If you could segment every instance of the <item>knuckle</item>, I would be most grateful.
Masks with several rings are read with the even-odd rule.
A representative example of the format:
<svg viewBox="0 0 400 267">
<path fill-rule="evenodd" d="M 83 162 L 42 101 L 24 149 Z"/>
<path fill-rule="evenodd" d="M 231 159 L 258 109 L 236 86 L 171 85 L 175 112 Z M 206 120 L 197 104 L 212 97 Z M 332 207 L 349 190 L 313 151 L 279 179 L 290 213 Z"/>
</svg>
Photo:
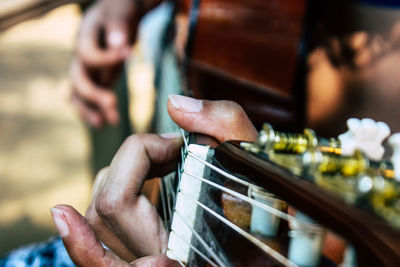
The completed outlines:
<svg viewBox="0 0 400 267">
<path fill-rule="evenodd" d="M 112 198 L 102 193 L 100 193 L 98 198 L 96 199 L 95 204 L 95 209 L 97 214 L 102 218 L 108 220 L 113 220 L 117 217 L 120 212 L 121 208 L 121 203 L 118 199 Z"/>
<path fill-rule="evenodd" d="M 227 103 L 229 108 L 228 117 L 228 121 L 226 121 L 230 124 L 236 124 L 243 121 L 243 120 L 247 118 L 247 116 L 245 112 L 241 106 L 235 102 L 231 101 L 226 101 L 229 103 Z"/>
<path fill-rule="evenodd" d="M 96 228 L 100 223 L 101 222 L 99 217 L 94 206 L 92 205 L 90 205 L 86 212 L 85 216 L 88 222 L 92 227 Z"/>
<path fill-rule="evenodd" d="M 143 143 L 145 138 L 145 134 L 135 134 L 126 138 L 126 139 L 124 142 L 123 146 L 128 148 L 129 149 L 135 148 L 136 149 L 143 149 L 144 147 Z"/>
</svg>

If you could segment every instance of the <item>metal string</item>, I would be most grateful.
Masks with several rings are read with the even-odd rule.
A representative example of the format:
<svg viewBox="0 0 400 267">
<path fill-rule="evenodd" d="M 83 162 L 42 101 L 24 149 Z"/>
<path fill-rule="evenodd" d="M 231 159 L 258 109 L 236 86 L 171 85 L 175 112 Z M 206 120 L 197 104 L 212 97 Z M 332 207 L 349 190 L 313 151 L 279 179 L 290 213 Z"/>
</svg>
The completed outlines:
<svg viewBox="0 0 400 267">
<path fill-rule="evenodd" d="M 190 156 L 206 165 L 206 166 L 210 168 L 227 178 L 241 184 L 245 186 L 259 188 L 257 189 L 262 189 L 262 188 L 246 181 L 231 174 L 213 165 L 208 162 L 203 160 L 191 152 L 189 150 L 188 155 L 189 156 Z"/>
<path fill-rule="evenodd" d="M 177 237 L 188 246 L 191 248 L 200 256 L 206 261 L 210 264 L 215 267 L 218 267 L 218 265 L 205 255 L 198 249 L 191 244 L 184 240 L 184 238 L 180 236 L 177 232 L 172 230 L 172 231 L 175 235 Z"/>
<path fill-rule="evenodd" d="M 188 145 L 188 141 L 186 137 L 185 131 L 184 130 L 180 128 L 180 130 L 184 143 L 184 145 L 187 151 Z"/>
<path fill-rule="evenodd" d="M 207 179 L 191 173 L 187 171 L 185 171 L 185 173 L 192 177 L 210 185 L 218 189 L 234 196 L 240 199 L 274 215 L 278 217 L 287 221 L 294 221 L 299 224 L 300 224 L 305 227 L 310 229 L 321 228 L 310 223 L 305 223 L 295 217 L 292 216 L 288 214 L 261 202 L 239 193 L 226 187 L 220 185 Z"/>
<path fill-rule="evenodd" d="M 297 265 L 258 239 L 228 220 L 211 209 L 180 190 L 179 192 L 184 196 L 189 199 L 234 230 L 243 236 L 279 262 L 287 266 L 297 266 Z M 249 203 L 286 220 L 295 220 L 296 222 L 304 224 L 296 218 L 285 213 L 279 210 L 255 200 L 237 192 L 213 182 L 207 179 L 193 174 L 186 170 L 183 172 L 192 177 L 210 185 L 218 189 L 241 199 Z M 223 176 L 231 180 L 248 187 L 261 188 L 229 173 L 200 158 L 191 152 L 187 150 L 188 143 L 187 142 L 184 131 L 181 129 L 185 147 L 188 152 L 188 155 L 194 158 Z M 220 266 L 227 266 L 218 257 L 212 249 L 190 225 L 185 220 L 179 211 L 175 210 L 175 213 L 191 231 L 201 244 Z M 198 249 L 189 244 L 185 241 L 174 231 L 175 235 L 182 241 L 188 245 L 197 253 L 204 258 L 199 252 Z M 308 224 L 305 226 L 314 227 Z"/>
<path fill-rule="evenodd" d="M 170 181 L 166 181 L 167 187 L 168 185 L 168 189 L 170 193 L 169 195 L 168 193 L 167 205 L 167 209 L 169 216 L 170 220 L 172 220 L 173 212 L 173 207 L 171 207 L 170 198 L 171 195 L 174 194 L 173 191 L 173 189 L 170 183 Z M 175 198 L 174 201 L 173 203 L 175 203 Z"/>
<path fill-rule="evenodd" d="M 179 192 L 188 199 L 192 201 L 215 217 L 228 226 L 257 246 L 276 260 L 282 264 L 286 266 L 297 266 L 297 265 L 279 253 L 247 232 L 228 220 L 214 211 L 185 193 L 182 191 Z"/>
<path fill-rule="evenodd" d="M 166 204 L 166 198 L 164 189 L 164 184 L 162 178 L 161 178 L 159 182 L 160 184 L 160 191 L 162 208 L 164 220 L 164 225 L 165 229 L 168 229 L 167 217 Z"/>
<path fill-rule="evenodd" d="M 301 225 L 310 229 L 310 230 L 315 229 L 320 229 L 320 227 L 314 224 L 308 222 L 306 223 L 302 221 L 297 218 L 263 203 L 253 199 L 223 186 L 215 183 L 205 178 L 191 173 L 186 170 L 184 172 L 190 176 L 217 188 L 223 191 L 241 199 L 242 200 L 258 207 L 262 209 L 287 221 L 293 221 Z M 242 179 L 226 172 L 216 166 L 213 165 L 208 162 L 203 160 L 195 155 L 189 151 L 188 155 L 191 156 L 225 177 L 229 179 L 237 182 L 243 185 L 248 184 L 249 187 L 257 188 L 261 188 L 245 181 Z"/>
<path fill-rule="evenodd" d="M 194 229 L 190 225 L 184 218 L 177 209 L 176 211 L 175 209 L 175 214 L 178 215 L 178 216 L 185 225 L 185 226 L 189 228 L 196 238 L 204 248 L 211 256 L 217 263 L 220 266 L 224 267 L 227 265 L 223 263 L 223 262 L 216 254 L 212 249 Z"/>
</svg>

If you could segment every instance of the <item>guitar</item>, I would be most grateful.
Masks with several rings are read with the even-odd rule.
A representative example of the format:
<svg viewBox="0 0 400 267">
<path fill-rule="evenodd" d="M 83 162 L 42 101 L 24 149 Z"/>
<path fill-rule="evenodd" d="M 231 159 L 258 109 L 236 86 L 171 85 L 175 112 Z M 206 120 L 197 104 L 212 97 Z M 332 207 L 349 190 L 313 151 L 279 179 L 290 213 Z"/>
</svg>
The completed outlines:
<svg viewBox="0 0 400 267">
<path fill-rule="evenodd" d="M 330 264 L 323 260 L 319 262 L 322 241 L 328 228 L 342 236 L 355 248 L 358 266 L 396 266 L 399 261 L 399 232 L 395 227 L 372 211 L 363 209 L 334 192 L 328 193 L 325 181 L 323 172 L 318 177 L 302 173 L 306 168 L 301 163 L 295 170 L 286 168 L 299 156 L 255 154 L 244 149 L 236 143 L 227 142 L 214 149 L 194 145 L 189 141 L 183 153 L 184 162 L 180 171 L 181 178 L 165 182 L 164 187 L 177 192 L 163 195 L 166 200 L 165 217 L 172 220 L 168 256 L 190 266 L 226 266 L 289 265 L 312 266 Z M 185 93 L 199 98 L 212 99 L 230 99 L 242 105 L 251 119 L 259 129 L 266 120 L 278 129 L 293 132 L 300 132 L 307 123 L 318 125 L 317 132 L 327 136 L 340 132 L 345 125 L 336 120 L 325 128 L 306 116 L 306 100 L 308 64 L 312 50 L 330 40 L 339 31 L 344 40 L 350 30 L 344 26 L 330 36 L 326 33 L 321 37 L 313 34 L 329 28 L 334 21 L 327 21 L 327 8 L 315 1 L 257 1 L 200 0 L 196 1 L 184 1 L 182 9 L 188 23 L 188 36 L 183 67 Z M 330 1 L 328 6 L 351 13 L 354 3 Z M 268 229 L 252 221 L 253 214 L 261 214 L 261 225 L 270 222 Z M 346 106 L 352 112 L 361 106 L 360 101 Z M 295 214 L 286 211 L 289 204 L 301 211 Z M 327 54 L 333 65 L 337 64 L 337 58 L 332 57 L 328 48 Z M 345 52 L 339 59 L 345 60 Z M 330 117 L 326 115 L 326 121 L 331 122 Z M 343 181 L 340 175 L 334 178 Z M 350 158 L 338 157 L 346 161 Z"/>
<path fill-rule="evenodd" d="M 383 207 L 377 207 L 376 213 L 363 209 L 368 204 L 364 193 L 358 192 L 358 202 L 347 201 L 344 189 L 340 195 L 319 183 L 317 173 L 313 173 L 313 178 L 297 175 L 264 153 L 253 153 L 245 150 L 239 142 L 226 142 L 213 149 L 206 146 L 192 144 L 184 146 L 183 153 L 185 158 L 182 168 L 178 170 L 177 189 L 173 194 L 168 213 L 173 215 L 167 255 L 179 261 L 182 265 L 195 266 L 333 266 L 324 258 L 320 261 L 325 234 L 328 228 L 345 237 L 355 250 L 358 266 L 396 266 L 400 259 L 400 211 L 394 207 L 395 217 L 385 218 L 377 216 Z M 340 176 L 345 181 L 350 179 L 362 182 L 369 171 L 360 171 L 361 176 L 346 177 Z M 394 186 L 396 193 L 395 200 L 400 196 L 400 185 L 391 178 L 385 182 Z M 294 215 L 286 212 L 288 204 L 301 211 Z M 306 171 L 308 166 L 302 165 L 302 160 L 297 164 Z M 293 157 L 284 152 L 281 157 Z M 173 184 L 168 185 L 172 190 Z"/>
</svg>

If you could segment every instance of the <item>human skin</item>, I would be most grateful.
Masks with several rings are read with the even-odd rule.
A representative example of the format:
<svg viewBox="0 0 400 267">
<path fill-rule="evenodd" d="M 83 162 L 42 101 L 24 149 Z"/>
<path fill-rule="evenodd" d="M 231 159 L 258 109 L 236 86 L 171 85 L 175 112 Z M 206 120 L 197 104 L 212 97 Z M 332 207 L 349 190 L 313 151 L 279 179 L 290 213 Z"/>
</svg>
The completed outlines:
<svg viewBox="0 0 400 267">
<path fill-rule="evenodd" d="M 138 24 L 141 18 L 150 10 L 159 4 L 162 0 L 99 0 L 86 12 L 81 24 L 76 45 L 76 55 L 71 65 L 70 73 L 72 85 L 71 100 L 81 116 L 89 125 L 98 128 L 108 124 L 114 125 L 118 123 L 119 119 L 119 115 L 117 109 L 117 99 L 111 87 L 116 78 L 120 75 L 125 60 L 130 56 L 131 50 L 131 46 L 135 40 Z"/>
<path fill-rule="evenodd" d="M 58 205 L 52 209 L 53 218 L 62 238 L 66 248 L 73 261 L 79 266 L 176 266 L 176 262 L 170 260 L 163 254 L 167 247 L 167 232 L 155 208 L 145 196 L 140 193 L 144 181 L 152 177 L 159 177 L 171 171 L 177 157 L 182 142 L 181 137 L 175 133 L 160 135 L 149 134 L 133 135 L 126 140 L 119 150 L 108 168 L 102 170 L 97 177 L 94 185 L 92 201 L 85 218 L 70 206 Z M 192 132 L 203 134 L 212 137 L 213 142 L 222 142 L 226 140 L 237 140 L 254 141 L 257 135 L 256 130 L 241 107 L 236 103 L 229 101 L 212 101 L 198 100 L 181 96 L 170 96 L 168 103 L 168 111 L 172 119 L 181 127 Z M 99 240 L 108 246 L 111 250 L 104 249 Z"/>
</svg>

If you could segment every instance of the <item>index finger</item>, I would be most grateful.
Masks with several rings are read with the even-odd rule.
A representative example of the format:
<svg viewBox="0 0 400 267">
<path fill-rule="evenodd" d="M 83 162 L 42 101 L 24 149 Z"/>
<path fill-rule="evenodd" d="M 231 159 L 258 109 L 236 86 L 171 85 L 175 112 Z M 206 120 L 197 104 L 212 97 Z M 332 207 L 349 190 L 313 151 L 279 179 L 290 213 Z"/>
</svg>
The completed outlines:
<svg viewBox="0 0 400 267">
<path fill-rule="evenodd" d="M 161 220 L 155 208 L 144 196 L 140 194 L 143 183 L 148 176 L 150 166 L 153 170 L 154 165 L 168 165 L 174 162 L 178 155 L 182 140 L 176 133 L 168 135 L 155 135 L 150 134 L 134 135 L 128 138 L 121 147 L 114 158 L 109 168 L 106 179 L 95 201 L 95 207 L 98 214 L 106 224 L 130 250 L 136 256 L 142 256 L 158 254 L 164 251 L 167 244 L 167 233 Z M 143 216 L 146 216 L 146 220 L 142 220 Z M 132 222 L 136 223 L 132 228 Z M 165 171 L 164 175 L 169 172 Z"/>
<path fill-rule="evenodd" d="M 167 135 L 143 134 L 137 134 L 127 138 L 127 139 L 115 155 L 110 165 L 108 173 L 108 178 L 103 187 L 109 191 L 118 190 L 124 199 L 128 199 L 132 202 L 134 197 L 140 194 L 142 184 L 147 177 L 152 165 L 167 165 L 175 160 L 179 154 L 179 149 L 182 143 L 182 139 L 177 133 Z M 124 192 L 120 192 L 122 187 L 127 194 L 125 197 Z"/>
</svg>

